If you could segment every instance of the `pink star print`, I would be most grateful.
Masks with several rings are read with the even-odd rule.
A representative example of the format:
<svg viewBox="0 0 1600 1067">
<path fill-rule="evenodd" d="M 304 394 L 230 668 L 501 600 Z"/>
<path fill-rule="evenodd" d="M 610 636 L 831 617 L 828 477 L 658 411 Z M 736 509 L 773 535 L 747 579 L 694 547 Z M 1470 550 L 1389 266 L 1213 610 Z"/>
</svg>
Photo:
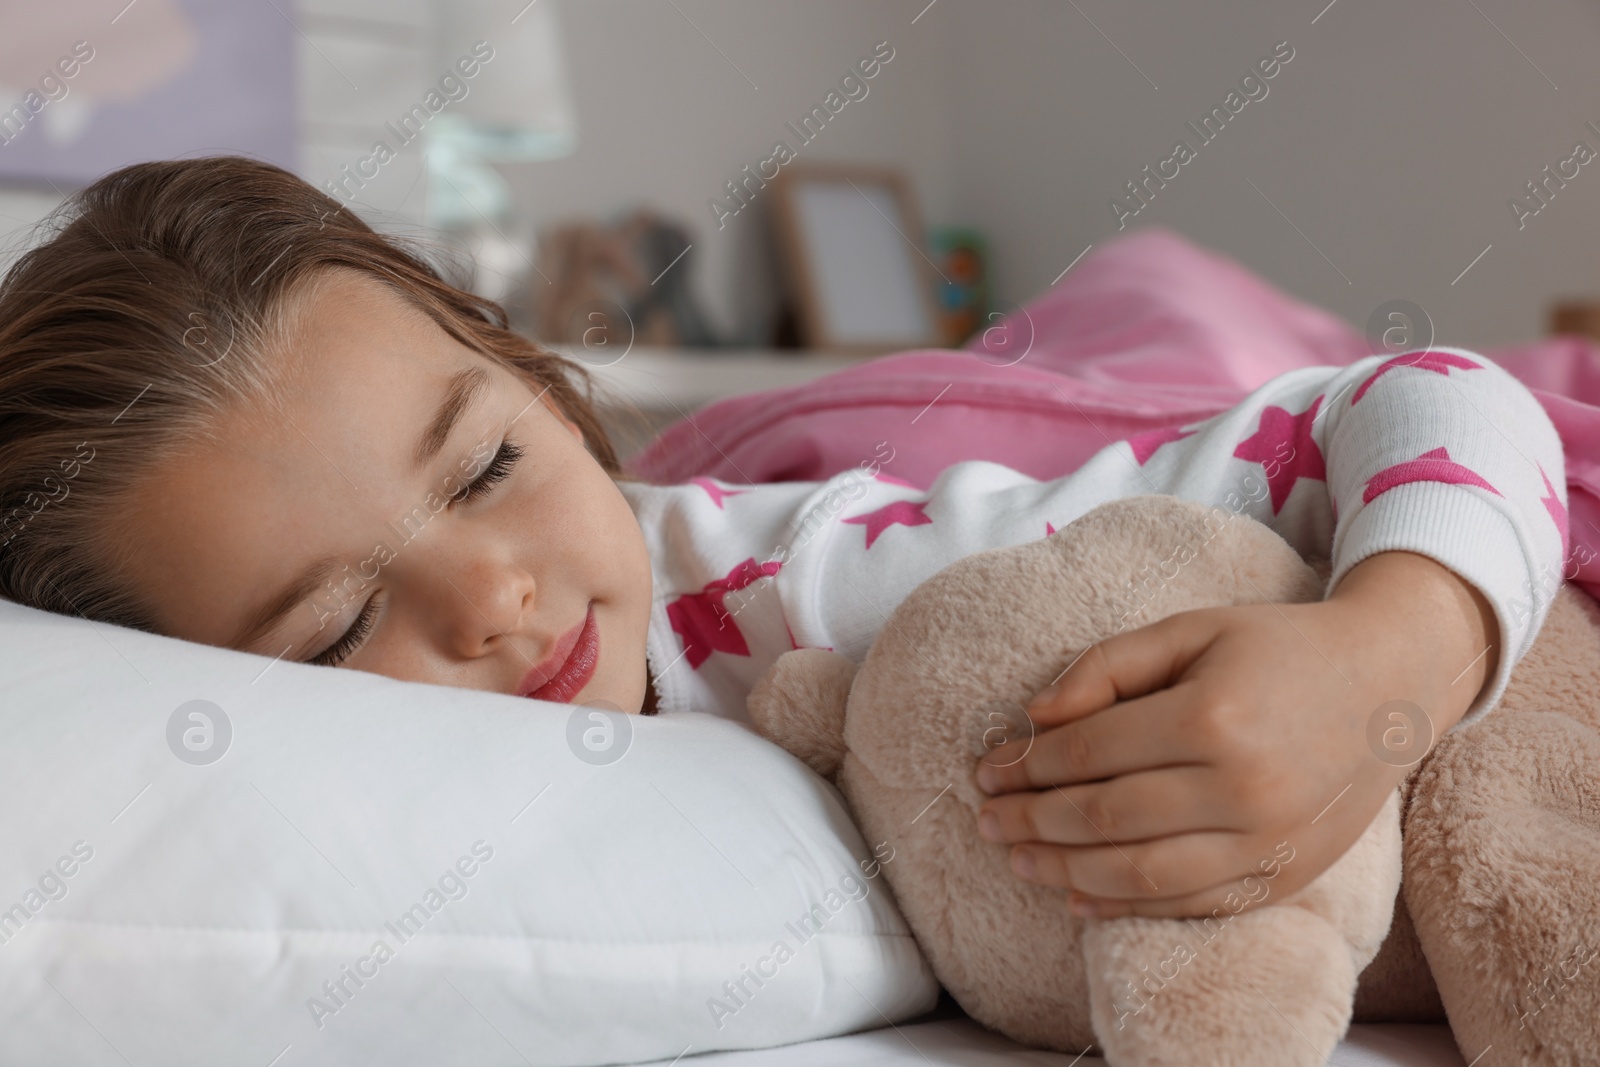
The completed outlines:
<svg viewBox="0 0 1600 1067">
<path fill-rule="evenodd" d="M 771 560 L 758 564 L 752 556 L 735 566 L 726 577 L 709 582 L 700 593 L 681 594 L 666 608 L 672 630 L 683 640 L 689 665 L 696 670 L 715 650 L 748 657 L 750 652 L 744 637 L 723 604 L 726 594 L 743 588 L 764 577 L 776 574 L 781 566 L 781 562 Z"/>
<path fill-rule="evenodd" d="M 1312 427 L 1323 398 L 1320 394 L 1305 411 L 1295 415 L 1276 405 L 1269 405 L 1261 413 L 1257 431 L 1240 442 L 1233 453 L 1234 457 L 1262 463 L 1269 487 L 1273 512 L 1276 516 L 1299 478 L 1325 479 L 1324 457 L 1312 434 Z"/>
<path fill-rule="evenodd" d="M 933 520 L 922 513 L 926 503 L 902 500 L 893 502 L 873 512 L 840 520 L 846 524 L 857 524 L 866 526 L 866 548 L 870 549 L 881 533 L 890 526 L 896 524 L 911 526 L 930 524 Z"/>
<path fill-rule="evenodd" d="M 1378 472 L 1367 481 L 1362 500 L 1364 505 L 1384 492 L 1403 484 L 1422 481 L 1434 481 L 1452 484 L 1465 484 L 1485 489 L 1496 495 L 1501 495 L 1493 486 L 1472 470 L 1450 459 L 1446 448 L 1442 446 L 1419 455 L 1412 460 L 1393 465 Z"/>
<path fill-rule="evenodd" d="M 1569 542 L 1569 521 L 1567 509 L 1561 502 L 1557 493 L 1540 465 L 1539 469 L 1547 494 L 1541 500 L 1561 535 L 1564 555 Z"/>
<path fill-rule="evenodd" d="M 704 490 L 719 509 L 723 509 L 723 500 L 734 495 L 742 495 L 745 491 L 723 489 L 710 479 L 703 477 L 690 478 L 690 483 L 698 486 Z"/>
<path fill-rule="evenodd" d="M 1397 367 L 1414 367 L 1447 376 L 1451 368 L 1467 370 L 1481 369 L 1480 364 L 1452 353 L 1428 350 L 1421 352 L 1408 353 L 1389 360 L 1379 365 L 1375 372 L 1358 387 L 1351 400 L 1352 406 L 1359 401 L 1367 390 L 1386 372 Z"/>
<path fill-rule="evenodd" d="M 1132 435 L 1126 439 L 1132 450 L 1138 464 L 1142 467 L 1154 453 L 1163 445 L 1193 434 L 1196 431 L 1185 431 L 1178 427 L 1171 427 L 1162 429 L 1147 431 Z"/>
<path fill-rule="evenodd" d="M 1046 536 L 1050 536 L 1054 534 L 1056 530 L 1051 523 L 1047 521 L 1046 524 Z"/>
</svg>

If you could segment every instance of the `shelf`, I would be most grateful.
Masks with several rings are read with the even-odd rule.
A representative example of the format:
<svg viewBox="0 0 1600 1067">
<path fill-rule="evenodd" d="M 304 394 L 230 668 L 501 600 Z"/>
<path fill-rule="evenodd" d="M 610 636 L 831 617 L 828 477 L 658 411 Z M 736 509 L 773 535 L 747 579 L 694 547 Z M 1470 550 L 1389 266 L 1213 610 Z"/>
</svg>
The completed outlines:
<svg viewBox="0 0 1600 1067">
<path fill-rule="evenodd" d="M 695 349 L 634 346 L 619 358 L 610 353 L 585 350 L 582 346 L 546 344 L 546 348 L 581 363 L 593 375 L 598 416 L 623 460 L 635 454 L 662 429 L 710 403 L 728 396 L 802 384 L 835 371 L 860 364 L 869 357 L 811 350 L 735 348 Z"/>
<path fill-rule="evenodd" d="M 631 403 L 648 412 L 676 418 L 717 399 L 738 394 L 800 384 L 862 362 L 866 357 L 797 349 L 684 349 L 635 346 L 619 358 L 611 354 L 584 350 L 581 346 L 547 345 L 552 350 L 576 360 L 592 372 L 601 392 Z"/>
</svg>

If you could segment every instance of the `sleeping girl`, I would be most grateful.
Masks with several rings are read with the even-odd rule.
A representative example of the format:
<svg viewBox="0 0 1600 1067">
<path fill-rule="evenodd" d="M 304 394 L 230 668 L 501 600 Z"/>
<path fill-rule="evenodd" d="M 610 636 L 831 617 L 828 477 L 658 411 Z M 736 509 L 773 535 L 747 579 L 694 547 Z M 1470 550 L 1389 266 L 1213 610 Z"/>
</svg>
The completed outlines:
<svg viewBox="0 0 1600 1067">
<path fill-rule="evenodd" d="M 428 261 L 285 170 L 241 158 L 221 157 L 134 165 L 99 180 L 62 208 L 50 239 L 22 257 L 0 286 L 0 595 L 33 607 L 290 661 L 352 668 L 408 680 L 652 714 L 696 710 L 743 720 L 747 691 L 783 651 L 832 647 L 859 662 L 896 604 L 917 584 L 962 555 L 1046 536 L 1104 501 L 1158 492 L 1219 505 L 1269 524 L 1305 556 L 1332 559 L 1329 597 L 1309 605 L 1247 604 L 1132 624 L 1077 656 L 1028 709 L 1035 735 L 1023 759 L 998 749 L 973 767 L 991 799 L 979 816 L 985 835 L 1009 843 L 1017 876 L 1066 889 L 1080 914 L 1203 915 L 1292 831 L 1297 849 L 1287 891 L 1309 884 L 1354 842 L 1407 770 L 1375 757 L 1366 740 L 1375 709 L 1400 698 L 1423 708 L 1435 737 L 1490 713 L 1555 596 L 1567 542 L 1563 445 L 1540 405 L 1520 383 L 1481 355 L 1451 347 L 1284 373 L 1213 419 L 1111 442 L 1070 475 L 1045 483 L 990 462 L 959 462 L 922 487 L 894 477 L 892 427 L 874 455 L 825 483 L 647 485 L 626 476 L 595 412 L 583 369 L 510 330 L 499 306 L 450 285 Z M 1152 559 L 1153 577 L 1186 563 Z"/>
</svg>

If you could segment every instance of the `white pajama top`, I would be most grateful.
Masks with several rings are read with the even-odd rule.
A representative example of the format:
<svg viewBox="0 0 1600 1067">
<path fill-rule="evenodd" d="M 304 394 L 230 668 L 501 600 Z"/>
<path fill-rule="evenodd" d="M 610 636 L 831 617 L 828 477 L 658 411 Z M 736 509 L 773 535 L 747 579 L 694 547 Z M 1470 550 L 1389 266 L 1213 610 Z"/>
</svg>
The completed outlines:
<svg viewBox="0 0 1600 1067">
<path fill-rule="evenodd" d="M 743 485 L 701 477 L 676 486 L 618 483 L 641 525 L 652 564 L 654 591 L 646 649 L 661 714 L 693 709 L 747 722 L 746 694 L 780 654 L 798 647 L 833 648 L 859 664 L 890 613 L 917 584 L 966 554 L 1041 538 L 1108 500 L 1154 492 L 1221 507 L 1265 522 L 1305 557 L 1332 559 L 1331 589 L 1350 568 L 1373 553 L 1403 549 L 1436 559 L 1479 589 L 1494 608 L 1502 645 L 1496 672 L 1461 722 L 1473 722 L 1496 706 L 1514 666 L 1535 638 L 1559 587 L 1568 541 L 1563 443 L 1539 402 L 1510 374 L 1480 354 L 1456 347 L 1374 356 L 1343 367 L 1301 368 L 1269 380 L 1232 408 L 1204 421 L 1148 432 L 1109 444 L 1069 475 L 1043 482 L 987 460 L 956 463 L 922 488 L 894 476 L 892 425 L 871 456 L 827 481 Z"/>
</svg>

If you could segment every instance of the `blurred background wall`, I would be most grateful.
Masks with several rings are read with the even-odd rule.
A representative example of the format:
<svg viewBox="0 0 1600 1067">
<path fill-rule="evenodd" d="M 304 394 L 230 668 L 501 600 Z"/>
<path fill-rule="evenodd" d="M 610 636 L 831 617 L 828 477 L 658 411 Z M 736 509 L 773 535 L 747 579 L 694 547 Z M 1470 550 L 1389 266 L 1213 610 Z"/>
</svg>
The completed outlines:
<svg viewBox="0 0 1600 1067">
<path fill-rule="evenodd" d="M 1429 310 L 1442 342 L 1483 347 L 1541 334 L 1551 300 L 1600 291 L 1600 166 L 1584 166 L 1520 225 L 1509 202 L 1567 158 L 1580 138 L 1600 149 L 1600 72 L 1600 4 L 1575 0 L 1324 0 L 1113 3 L 1109 0 L 784 0 L 538 0 L 555 9 L 575 125 L 575 150 L 560 159 L 498 165 L 529 230 L 561 218 L 604 215 L 644 201 L 692 228 L 695 292 L 716 329 L 735 342 L 765 344 L 777 309 L 771 238 L 764 212 L 745 211 L 722 222 L 708 205 L 747 164 L 754 166 L 879 41 L 894 49 L 864 98 L 851 103 L 799 152 L 801 159 L 898 165 L 912 178 L 925 223 L 975 225 L 989 238 L 995 305 L 1009 308 L 1040 293 L 1085 249 L 1119 232 L 1111 200 L 1165 156 L 1279 42 L 1288 41 L 1294 59 L 1126 225 L 1166 225 L 1239 260 L 1280 286 L 1361 326 L 1380 303 L 1404 297 Z M 362 88 L 369 105 L 386 92 L 396 113 L 439 76 L 428 36 L 432 7 L 421 0 L 308 0 L 297 7 L 275 0 L 295 26 L 301 174 L 322 185 L 372 137 L 331 120 L 342 76 L 362 48 L 390 49 L 381 84 Z M 410 146 L 360 193 L 356 207 L 380 226 L 415 233 L 427 222 L 421 149 Z M 49 186 L 10 183 L 0 190 L 4 250 L 13 254 L 26 241 L 26 226 L 60 199 Z M 94 43 L 103 55 L 118 48 L 118 26 L 108 25 Z"/>
</svg>

